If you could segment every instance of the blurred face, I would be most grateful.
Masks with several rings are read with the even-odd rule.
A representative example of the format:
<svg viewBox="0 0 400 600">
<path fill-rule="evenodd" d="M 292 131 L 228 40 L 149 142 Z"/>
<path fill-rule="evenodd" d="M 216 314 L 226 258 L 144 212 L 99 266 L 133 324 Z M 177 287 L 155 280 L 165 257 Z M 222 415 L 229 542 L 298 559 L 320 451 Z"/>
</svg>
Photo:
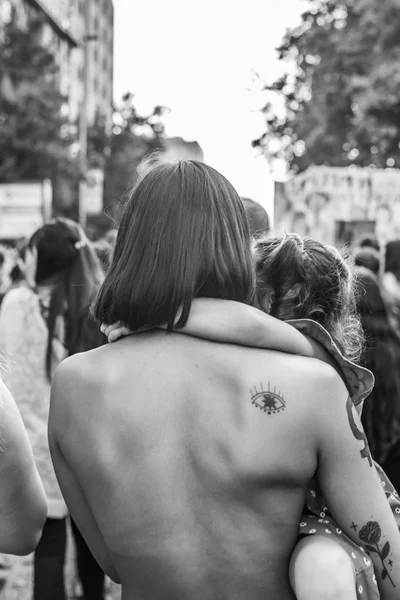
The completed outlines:
<svg viewBox="0 0 400 600">
<path fill-rule="evenodd" d="M 26 280 L 30 286 L 36 286 L 37 255 L 37 251 L 36 246 L 32 248 L 27 248 L 25 255 L 25 274 Z"/>
</svg>

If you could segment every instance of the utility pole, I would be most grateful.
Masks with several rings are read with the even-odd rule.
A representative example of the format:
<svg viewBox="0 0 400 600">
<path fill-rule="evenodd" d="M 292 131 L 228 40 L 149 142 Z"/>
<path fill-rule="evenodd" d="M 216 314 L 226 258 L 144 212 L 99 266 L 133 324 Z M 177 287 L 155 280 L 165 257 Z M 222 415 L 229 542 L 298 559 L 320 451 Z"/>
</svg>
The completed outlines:
<svg viewBox="0 0 400 600">
<path fill-rule="evenodd" d="M 83 4 L 84 6 L 84 28 L 83 45 L 82 49 L 83 53 L 83 94 L 79 122 L 79 163 L 80 171 L 79 194 L 78 217 L 79 222 L 84 230 L 86 227 L 87 214 L 86 205 L 86 195 L 88 162 L 87 159 L 88 109 L 89 77 L 90 75 L 88 66 L 89 62 L 89 42 L 96 38 L 89 33 L 90 21 L 90 0 L 85 0 Z"/>
</svg>

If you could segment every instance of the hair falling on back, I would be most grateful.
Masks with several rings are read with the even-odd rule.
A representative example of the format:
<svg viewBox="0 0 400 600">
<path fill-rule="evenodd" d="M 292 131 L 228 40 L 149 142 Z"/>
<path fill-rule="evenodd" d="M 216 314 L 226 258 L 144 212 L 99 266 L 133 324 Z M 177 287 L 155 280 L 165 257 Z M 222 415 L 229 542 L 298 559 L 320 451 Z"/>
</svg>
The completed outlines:
<svg viewBox="0 0 400 600">
<path fill-rule="evenodd" d="M 35 280 L 37 285 L 51 284 L 51 293 L 48 317 L 48 342 L 46 356 L 46 367 L 47 375 L 51 380 L 52 370 L 52 347 L 57 318 L 63 316 L 66 334 L 65 343 L 68 355 L 92 349 L 104 343 L 104 338 L 98 329 L 97 324 L 90 318 L 90 305 L 96 296 L 104 278 L 104 272 L 94 249 L 80 225 L 70 220 L 60 218 L 46 224 L 35 232 L 28 243 L 28 247 L 37 251 L 37 264 Z"/>
<path fill-rule="evenodd" d="M 193 298 L 200 296 L 231 299 L 250 304 L 254 299 L 255 281 L 249 226 L 242 201 L 233 187 L 223 175 L 204 163 L 188 160 L 173 162 L 161 162 L 153 157 L 141 167 L 141 175 L 125 203 L 119 229 L 112 263 L 93 308 L 95 317 L 100 322 L 108 324 L 121 320 L 133 331 L 143 328 L 151 328 L 167 322 L 171 331 L 180 307 L 182 311 L 176 326 L 180 327 L 186 323 Z"/>
</svg>

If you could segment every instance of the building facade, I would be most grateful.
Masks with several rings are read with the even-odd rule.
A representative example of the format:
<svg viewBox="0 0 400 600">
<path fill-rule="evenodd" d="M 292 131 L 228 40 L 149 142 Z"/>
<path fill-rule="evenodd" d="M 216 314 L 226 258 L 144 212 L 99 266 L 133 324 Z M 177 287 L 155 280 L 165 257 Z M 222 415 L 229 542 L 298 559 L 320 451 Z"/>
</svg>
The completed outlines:
<svg viewBox="0 0 400 600">
<path fill-rule="evenodd" d="M 312 166 L 286 183 L 276 183 L 275 192 L 275 224 L 278 231 L 291 231 L 312 237 L 324 243 L 335 245 L 349 244 L 365 233 L 375 233 L 382 244 L 400 237 L 400 169 L 387 169 L 347 167 Z"/>
<path fill-rule="evenodd" d="M 112 0 L 0 0 L 0 23 L 5 22 L 11 17 L 13 7 L 21 23 L 26 23 L 32 14 L 39 12 L 43 14 L 46 22 L 43 32 L 43 41 L 53 52 L 59 67 L 60 90 L 68 100 L 65 110 L 72 122 L 77 121 L 85 105 L 88 124 L 92 124 L 97 116 L 101 117 L 106 123 L 111 124 L 113 105 L 113 82 L 114 12 Z"/>
</svg>

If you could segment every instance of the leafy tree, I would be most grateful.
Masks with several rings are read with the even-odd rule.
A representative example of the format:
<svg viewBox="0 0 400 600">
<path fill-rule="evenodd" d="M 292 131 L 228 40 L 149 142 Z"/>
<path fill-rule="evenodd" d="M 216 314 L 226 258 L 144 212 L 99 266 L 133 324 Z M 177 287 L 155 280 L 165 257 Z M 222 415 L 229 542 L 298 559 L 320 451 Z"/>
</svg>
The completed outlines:
<svg viewBox="0 0 400 600">
<path fill-rule="evenodd" d="M 93 126 L 89 129 L 88 143 L 89 167 L 96 167 L 103 166 L 105 179 L 104 190 L 104 204 L 108 211 L 113 217 L 118 213 L 119 202 L 129 188 L 134 182 L 138 166 L 145 156 L 155 151 L 163 149 L 163 139 L 165 135 L 163 117 L 168 109 L 162 106 L 157 106 L 147 115 L 140 114 L 135 106 L 134 95 L 129 92 L 124 95 L 120 104 L 115 109 L 113 116 L 113 124 L 112 131 L 108 133 L 101 117 L 97 117 Z"/>
<path fill-rule="evenodd" d="M 43 43 L 43 29 L 44 21 L 38 16 L 32 16 L 25 25 L 20 23 L 14 10 L 8 23 L 2 23 L 0 30 L 0 182 L 9 182 L 33 179 L 51 178 L 54 184 L 59 177 L 69 178 L 73 177 L 78 178 L 77 166 L 70 157 L 70 148 L 76 135 L 76 130 L 63 114 L 62 110 L 67 100 L 59 91 L 59 69 L 52 53 Z"/>
<path fill-rule="evenodd" d="M 293 171 L 302 171 L 310 165 L 346 166 L 352 164 L 361 166 L 400 167 L 400 2 L 396 0 L 309 0 L 309 9 L 303 13 L 300 26 L 287 32 L 278 51 L 279 60 L 290 62 L 293 68 L 272 84 L 266 84 L 264 88 L 268 94 L 268 100 L 263 109 L 267 131 L 258 139 L 253 141 L 253 147 L 260 147 L 268 159 L 284 158 Z M 285 110 L 282 116 L 277 109 L 276 96 L 283 100 Z"/>
</svg>

